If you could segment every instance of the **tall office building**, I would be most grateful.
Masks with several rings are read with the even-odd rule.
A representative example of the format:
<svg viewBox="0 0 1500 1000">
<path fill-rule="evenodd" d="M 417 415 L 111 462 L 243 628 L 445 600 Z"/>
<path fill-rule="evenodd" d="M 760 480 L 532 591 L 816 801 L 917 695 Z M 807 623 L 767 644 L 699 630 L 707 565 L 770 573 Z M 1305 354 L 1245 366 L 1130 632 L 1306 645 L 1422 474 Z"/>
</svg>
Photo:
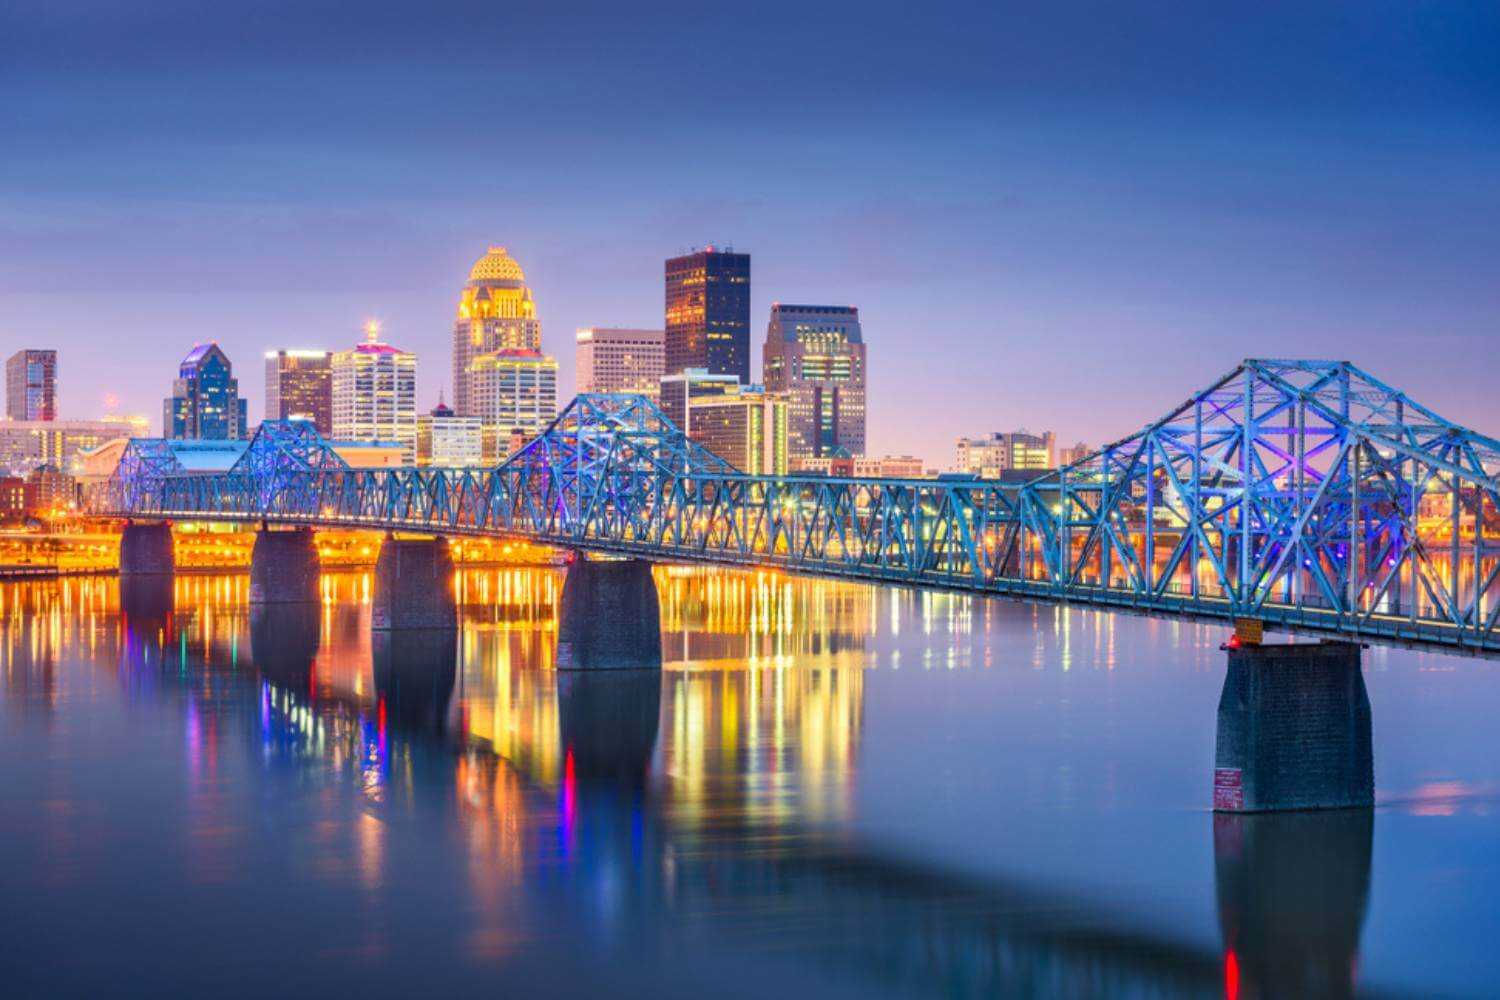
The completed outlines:
<svg viewBox="0 0 1500 1000">
<path fill-rule="evenodd" d="M 414 464 L 417 432 L 416 379 L 417 358 L 415 354 L 397 348 L 381 340 L 379 325 L 371 321 L 365 328 L 365 341 L 347 350 L 335 353 L 331 360 L 332 436 L 340 441 L 371 441 L 394 442 L 402 446 L 405 464 Z"/>
<path fill-rule="evenodd" d="M 763 350 L 764 379 L 767 390 L 783 395 L 788 400 L 791 459 L 864 455 L 866 444 L 866 350 L 856 307 L 774 304 Z"/>
<path fill-rule="evenodd" d="M 557 415 L 557 361 L 535 350 L 508 349 L 477 356 L 471 364 L 471 404 L 482 423 L 484 434 L 484 453 L 486 461 L 498 461 L 510 453 L 514 439 L 529 440 L 546 428 Z"/>
<path fill-rule="evenodd" d="M 461 293 L 453 335 L 453 408 L 459 416 L 478 416 L 471 393 L 471 368 L 476 357 L 504 350 L 541 351 L 541 331 L 531 292 L 526 284 L 524 271 L 503 247 L 490 247 L 486 254 L 476 262 Z"/>
<path fill-rule="evenodd" d="M 265 418 L 273 420 L 299 419 L 312 422 L 320 434 L 327 438 L 332 432 L 332 415 L 331 352 L 314 350 L 278 350 L 265 353 Z"/>
<path fill-rule="evenodd" d="M 754 475 L 780 475 L 788 472 L 788 410 L 786 402 L 756 386 L 748 386 L 726 393 L 695 399 L 689 405 L 687 436 L 744 473 Z"/>
<path fill-rule="evenodd" d="M 659 398 L 661 379 L 664 373 L 664 330 L 650 330 L 591 327 L 577 330 L 576 339 L 576 379 L 578 392 L 615 393 L 634 393 L 646 395 L 654 400 Z"/>
<path fill-rule="evenodd" d="M 690 368 L 704 368 L 710 373 L 736 375 L 742 384 L 750 383 L 750 255 L 710 247 L 665 261 L 665 373 L 676 374 Z"/>
<path fill-rule="evenodd" d="M 997 432 L 982 438 L 961 438 L 956 442 L 956 471 L 975 474 L 984 479 L 1000 479 L 1007 472 L 1045 470 L 1055 467 L 1056 437 L 1050 432 L 1034 435 L 1023 430 L 1011 433 Z"/>
<path fill-rule="evenodd" d="M 178 377 L 173 382 L 172 395 L 163 401 L 163 435 L 168 438 L 187 439 L 236 440 L 247 436 L 246 401 L 239 396 L 237 379 L 233 377 L 231 361 L 214 341 L 196 345 L 180 364 Z"/>
<path fill-rule="evenodd" d="M 6 414 L 11 420 L 48 421 L 56 420 L 56 385 L 57 351 L 49 349 L 22 349 L 8 358 L 5 365 L 6 387 Z"/>
<path fill-rule="evenodd" d="M 665 415 L 677 428 L 685 433 L 690 430 L 691 404 L 700 400 L 737 393 L 742 385 L 736 375 L 712 374 L 701 368 L 690 368 L 681 372 L 664 376 L 661 380 L 659 404 Z"/>
</svg>

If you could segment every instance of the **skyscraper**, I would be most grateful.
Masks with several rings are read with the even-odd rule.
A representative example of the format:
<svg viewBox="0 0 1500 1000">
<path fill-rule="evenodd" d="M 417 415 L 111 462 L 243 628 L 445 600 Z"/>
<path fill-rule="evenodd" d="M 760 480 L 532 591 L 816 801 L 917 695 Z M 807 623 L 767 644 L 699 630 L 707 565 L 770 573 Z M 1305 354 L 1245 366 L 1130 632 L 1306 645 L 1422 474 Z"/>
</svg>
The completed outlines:
<svg viewBox="0 0 1500 1000">
<path fill-rule="evenodd" d="M 56 419 L 56 381 L 57 351 L 49 349 L 22 349 L 6 360 L 6 413 L 11 420 L 51 421 Z"/>
<path fill-rule="evenodd" d="M 786 402 L 755 385 L 725 393 L 698 398 L 690 401 L 687 422 L 687 436 L 742 472 L 753 475 L 779 475 L 788 472 L 788 414 Z"/>
<path fill-rule="evenodd" d="M 710 247 L 665 261 L 665 373 L 676 374 L 688 368 L 703 368 L 711 373 L 736 375 L 742 384 L 750 383 L 750 255 Z"/>
<path fill-rule="evenodd" d="M 278 350 L 265 353 L 265 418 L 275 420 L 300 419 L 312 422 L 320 434 L 326 437 L 332 434 L 332 415 L 331 352 L 312 350 Z"/>
<path fill-rule="evenodd" d="M 672 423 L 685 433 L 690 432 L 691 406 L 702 400 L 737 393 L 742 386 L 736 375 L 711 374 L 702 368 L 689 368 L 681 372 L 667 375 L 661 379 L 659 404 L 665 415 Z"/>
<path fill-rule="evenodd" d="M 639 393 L 655 399 L 659 397 L 661 379 L 664 373 L 664 330 L 650 330 L 591 327 L 577 330 L 575 363 L 577 392 L 620 393 Z"/>
<path fill-rule="evenodd" d="M 541 331 L 531 292 L 525 282 L 525 273 L 504 247 L 491 247 L 475 264 L 461 293 L 454 330 L 453 345 L 454 412 L 461 416 L 479 416 L 471 396 L 471 369 L 475 358 L 501 350 L 541 350 Z"/>
<path fill-rule="evenodd" d="M 472 363 L 471 403 L 483 425 L 485 461 L 498 461 L 508 455 L 513 434 L 528 440 L 541 432 L 555 418 L 557 410 L 557 361 L 534 350 L 508 349 L 477 356 Z"/>
<path fill-rule="evenodd" d="M 379 324 L 372 322 L 365 327 L 365 341 L 347 350 L 334 353 L 331 364 L 332 406 L 332 432 L 335 439 L 349 441 L 383 441 L 400 443 L 403 447 L 407 465 L 415 462 L 416 430 L 416 354 L 398 349 L 381 340 Z"/>
<path fill-rule="evenodd" d="M 173 382 L 172 395 L 163 401 L 163 434 L 167 438 L 229 440 L 244 438 L 247 432 L 246 401 L 239 396 L 237 379 L 233 378 L 231 362 L 215 342 L 197 344 L 180 364 L 178 377 Z"/>
<path fill-rule="evenodd" d="M 856 307 L 774 304 L 763 350 L 764 380 L 768 391 L 784 394 L 788 400 L 790 448 L 793 460 L 838 455 L 863 456 L 866 445 L 866 350 Z"/>
</svg>

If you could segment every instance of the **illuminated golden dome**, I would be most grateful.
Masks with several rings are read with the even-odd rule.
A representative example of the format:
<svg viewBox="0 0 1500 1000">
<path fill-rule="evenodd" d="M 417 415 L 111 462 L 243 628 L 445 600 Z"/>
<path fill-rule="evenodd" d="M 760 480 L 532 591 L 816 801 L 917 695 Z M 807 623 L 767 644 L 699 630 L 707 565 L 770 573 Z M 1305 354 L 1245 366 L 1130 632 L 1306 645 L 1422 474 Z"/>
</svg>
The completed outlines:
<svg viewBox="0 0 1500 1000">
<path fill-rule="evenodd" d="M 470 282 L 499 280 L 524 282 L 525 276 L 521 267 L 508 253 L 505 247 L 490 247 L 487 253 L 477 261 L 471 270 L 469 278 Z"/>
</svg>

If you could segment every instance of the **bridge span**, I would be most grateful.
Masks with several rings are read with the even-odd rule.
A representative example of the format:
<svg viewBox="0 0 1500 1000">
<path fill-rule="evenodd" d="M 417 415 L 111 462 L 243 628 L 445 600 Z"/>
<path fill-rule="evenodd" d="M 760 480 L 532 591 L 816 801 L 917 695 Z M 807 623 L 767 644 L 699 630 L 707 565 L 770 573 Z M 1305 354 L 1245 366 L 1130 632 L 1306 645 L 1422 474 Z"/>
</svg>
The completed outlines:
<svg viewBox="0 0 1500 1000">
<path fill-rule="evenodd" d="M 686 437 L 645 396 L 580 394 L 543 433 L 499 466 L 485 469 L 353 469 L 307 423 L 267 421 L 249 443 L 226 443 L 215 461 L 185 464 L 178 442 L 136 438 L 90 504 L 97 513 L 127 518 L 241 521 L 457 535 L 510 536 L 579 550 L 659 561 L 715 563 L 1184 616 L 1259 620 L 1272 628 L 1307 630 L 1360 640 L 1430 644 L 1472 653 L 1500 653 L 1500 442 L 1453 423 L 1346 361 L 1246 360 L 1155 422 L 1078 462 L 1019 483 L 960 478 L 880 479 L 743 474 Z"/>
</svg>

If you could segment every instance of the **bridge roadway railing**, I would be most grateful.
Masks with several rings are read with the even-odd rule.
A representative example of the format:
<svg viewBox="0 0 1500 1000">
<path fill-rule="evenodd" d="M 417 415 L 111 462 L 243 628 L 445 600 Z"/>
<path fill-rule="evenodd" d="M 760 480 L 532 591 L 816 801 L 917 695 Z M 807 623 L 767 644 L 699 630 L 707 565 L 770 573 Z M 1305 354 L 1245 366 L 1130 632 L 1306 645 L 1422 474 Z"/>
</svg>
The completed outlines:
<svg viewBox="0 0 1500 1000">
<path fill-rule="evenodd" d="M 1292 545 L 1261 525 L 1239 526 L 1202 498 L 1191 498 L 1192 513 L 1173 522 L 1154 506 L 1141 507 L 1117 481 L 1076 478 L 1017 484 L 970 480 L 889 480 L 685 473 L 646 468 L 598 470 L 504 466 L 493 469 L 289 470 L 268 478 L 240 472 L 176 473 L 111 481 L 97 505 L 99 512 L 128 517 L 273 522 L 460 535 L 504 536 L 654 560 L 765 567 L 818 575 L 1222 620 L 1255 616 L 1269 625 L 1384 641 L 1431 644 L 1474 653 L 1500 653 L 1499 602 L 1481 598 L 1500 555 L 1474 541 L 1468 603 L 1439 592 L 1412 555 L 1410 577 L 1387 578 L 1378 594 L 1326 583 L 1318 565 L 1298 571 L 1300 580 L 1268 579 L 1267 566 L 1289 563 L 1277 548 Z M 1350 537 L 1366 533 L 1346 512 L 1361 507 L 1325 483 L 1316 500 L 1343 520 Z M 1316 544 L 1336 550 L 1340 539 L 1323 527 Z M 1364 516 L 1372 524 L 1391 515 L 1372 507 Z M 1251 545 L 1255 559 L 1240 558 L 1238 548 Z M 1460 567 L 1450 567 L 1456 595 Z"/>
</svg>

